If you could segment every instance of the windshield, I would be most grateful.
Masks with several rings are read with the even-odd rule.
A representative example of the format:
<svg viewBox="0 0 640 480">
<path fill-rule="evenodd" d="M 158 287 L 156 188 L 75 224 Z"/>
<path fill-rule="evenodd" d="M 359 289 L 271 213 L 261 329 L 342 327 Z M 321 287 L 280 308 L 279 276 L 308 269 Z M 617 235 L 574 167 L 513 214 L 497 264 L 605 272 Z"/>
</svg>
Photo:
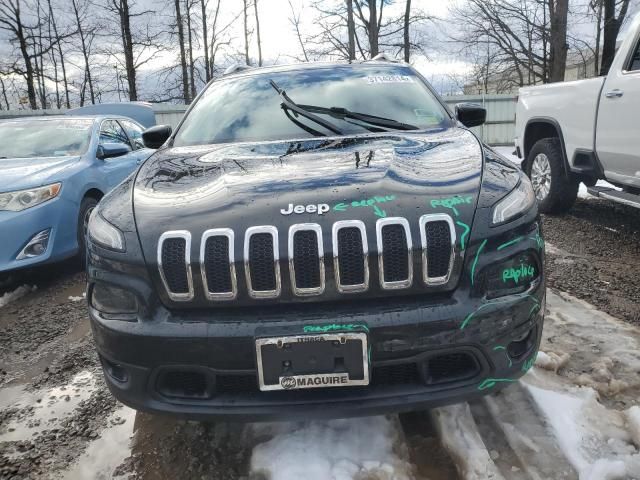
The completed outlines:
<svg viewBox="0 0 640 480">
<path fill-rule="evenodd" d="M 317 135 L 336 136 L 334 132 L 302 115 L 298 115 L 281 107 L 283 99 L 272 85 L 273 81 L 297 105 L 330 108 L 335 107 L 366 115 L 381 117 L 422 129 L 443 128 L 451 125 L 448 114 L 420 78 L 408 66 L 362 65 L 357 67 L 342 66 L 263 74 L 219 81 L 211 84 L 189 113 L 176 134 L 173 145 L 177 146 L 237 142 L 297 139 Z M 313 114 L 329 122 L 345 136 L 373 131 L 370 124 L 349 116 L 335 115 L 316 109 Z M 386 126 L 383 130 L 397 130 Z"/>
<path fill-rule="evenodd" d="M 82 155 L 87 150 L 91 136 L 92 119 L 75 119 L 54 118 L 45 120 L 9 121 L 0 123 L 0 161 L 4 158 L 24 158 L 70 156 Z"/>
</svg>

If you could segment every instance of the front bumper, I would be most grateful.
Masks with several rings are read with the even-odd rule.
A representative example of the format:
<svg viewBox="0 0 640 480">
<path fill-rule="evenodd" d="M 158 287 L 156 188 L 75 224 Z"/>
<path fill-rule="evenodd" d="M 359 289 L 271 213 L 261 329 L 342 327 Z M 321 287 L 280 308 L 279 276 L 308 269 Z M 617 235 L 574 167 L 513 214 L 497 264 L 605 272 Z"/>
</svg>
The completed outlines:
<svg viewBox="0 0 640 480">
<path fill-rule="evenodd" d="M 451 295 L 433 299 L 409 297 L 392 301 L 335 303 L 220 312 L 214 317 L 207 311 L 170 312 L 159 306 L 150 321 L 132 322 L 106 319 L 90 307 L 91 324 L 109 388 L 120 401 L 138 410 L 166 413 L 197 419 L 220 417 L 245 421 L 318 417 L 343 417 L 422 409 L 469 399 L 507 385 L 521 376 L 530 368 L 540 343 L 544 308 L 544 282 L 542 277 L 525 292 L 488 301 L 470 299 L 468 293 L 458 290 Z M 325 388 L 308 390 L 260 392 L 257 386 L 255 338 L 301 333 L 305 325 L 322 326 L 336 321 L 342 324 L 361 324 L 367 326 L 371 348 L 372 384 L 366 387 Z M 194 382 L 197 377 L 204 379 L 205 389 L 191 396 L 167 395 L 164 382 L 182 376 L 182 382 Z M 509 345 L 524 338 L 527 347 L 516 357 L 509 356 Z"/>
<path fill-rule="evenodd" d="M 0 261 L 0 272 L 24 268 L 59 260 L 73 256 L 77 251 L 77 205 L 61 197 L 57 197 L 40 205 L 19 212 L 7 211 L 0 211 L 0 230 L 1 234 Z M 32 237 L 38 233 L 51 228 L 47 249 L 42 254 L 35 257 L 18 260 L 16 258 Z"/>
</svg>

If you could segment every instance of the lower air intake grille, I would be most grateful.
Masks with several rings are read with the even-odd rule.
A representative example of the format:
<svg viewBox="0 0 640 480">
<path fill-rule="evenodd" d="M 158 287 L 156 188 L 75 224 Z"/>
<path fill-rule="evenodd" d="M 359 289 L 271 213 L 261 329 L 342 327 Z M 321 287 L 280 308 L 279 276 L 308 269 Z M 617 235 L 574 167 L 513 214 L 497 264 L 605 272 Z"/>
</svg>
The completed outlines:
<svg viewBox="0 0 640 480">
<path fill-rule="evenodd" d="M 473 377 L 479 372 L 480 368 L 472 355 L 462 352 L 458 352 L 435 356 L 429 359 L 427 369 L 428 373 L 427 384 L 436 384 L 462 380 Z"/>
<path fill-rule="evenodd" d="M 299 289 L 319 288 L 321 284 L 321 277 L 318 246 L 318 237 L 316 232 L 312 230 L 302 230 L 295 232 L 293 239 L 293 262 L 295 274 L 295 286 Z"/>
<path fill-rule="evenodd" d="M 249 271 L 252 289 L 257 292 L 262 291 L 272 291 L 276 290 L 276 280 L 273 236 L 269 233 L 255 233 L 250 237 L 249 244 Z"/>
<path fill-rule="evenodd" d="M 404 281 L 409 278 L 409 254 L 405 229 L 401 224 L 393 224 L 391 225 L 386 225 L 382 227 L 382 238 L 384 273 L 384 282 L 393 282 Z"/>
<path fill-rule="evenodd" d="M 427 249 L 426 255 L 427 259 L 427 278 L 438 278 L 448 276 L 450 265 L 452 252 L 451 241 L 451 232 L 449 223 L 445 221 L 433 221 L 425 224 L 425 230 Z"/>
<path fill-rule="evenodd" d="M 162 244 L 161 257 L 161 262 L 164 276 L 169 292 L 175 294 L 189 294 L 189 282 L 187 268 L 185 260 L 186 247 L 187 243 L 185 238 L 166 238 Z"/>
<path fill-rule="evenodd" d="M 340 284 L 345 286 L 365 284 L 365 272 L 363 252 L 363 241 L 360 229 L 356 227 L 343 227 L 338 232 L 338 264 L 340 279 Z"/>
<path fill-rule="evenodd" d="M 208 291 L 215 294 L 228 293 L 233 292 L 232 278 L 231 276 L 229 256 L 229 238 L 226 236 L 212 236 L 206 239 L 204 259 L 204 266 Z"/>
</svg>

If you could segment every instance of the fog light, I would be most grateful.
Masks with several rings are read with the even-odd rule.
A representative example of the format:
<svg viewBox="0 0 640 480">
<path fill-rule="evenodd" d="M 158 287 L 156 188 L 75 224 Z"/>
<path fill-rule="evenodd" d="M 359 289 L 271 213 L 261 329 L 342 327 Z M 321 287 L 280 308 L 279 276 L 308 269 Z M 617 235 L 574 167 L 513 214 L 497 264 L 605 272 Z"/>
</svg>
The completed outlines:
<svg viewBox="0 0 640 480">
<path fill-rule="evenodd" d="M 126 370 L 121 366 L 112 362 L 101 356 L 100 357 L 104 369 L 109 376 L 113 379 L 120 383 L 126 383 L 128 379 L 128 375 Z"/>
<path fill-rule="evenodd" d="M 16 258 L 18 260 L 26 259 L 36 257 L 46 252 L 49 240 L 50 234 L 51 229 L 47 229 L 37 233 L 37 234 L 33 236 L 21 251 Z"/>
<path fill-rule="evenodd" d="M 516 360 L 521 358 L 527 354 L 532 348 L 535 343 L 536 337 L 536 329 L 535 327 L 530 330 L 522 335 L 518 338 L 508 344 L 507 349 L 509 357 Z"/>
<path fill-rule="evenodd" d="M 135 295 L 123 289 L 102 284 L 95 284 L 92 290 L 90 304 L 94 308 L 102 313 L 109 314 L 136 314 L 138 310 L 137 301 Z"/>
</svg>

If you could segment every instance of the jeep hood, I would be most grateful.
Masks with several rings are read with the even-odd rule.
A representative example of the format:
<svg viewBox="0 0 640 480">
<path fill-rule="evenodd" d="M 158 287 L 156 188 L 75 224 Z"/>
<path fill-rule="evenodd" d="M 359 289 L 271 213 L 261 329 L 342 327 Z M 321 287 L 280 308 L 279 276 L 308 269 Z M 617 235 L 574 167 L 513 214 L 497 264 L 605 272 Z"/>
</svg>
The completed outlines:
<svg viewBox="0 0 640 480">
<path fill-rule="evenodd" d="M 144 164 L 137 177 L 134 193 L 134 213 L 141 243 L 148 264 L 155 267 L 158 239 L 162 233 L 171 230 L 188 230 L 193 237 L 192 250 L 195 259 L 199 250 L 201 233 L 210 228 L 232 228 L 236 234 L 236 251 L 240 253 L 245 230 L 250 226 L 273 225 L 280 231 L 281 259 L 286 257 L 286 237 L 289 226 L 296 223 L 317 223 L 322 226 L 326 245 L 330 245 L 331 225 L 338 220 L 363 220 L 367 226 L 370 245 L 375 239 L 375 223 L 378 218 L 401 216 L 407 218 L 414 229 L 414 245 L 419 242 L 418 217 L 430 213 L 448 213 L 457 220 L 471 226 L 482 177 L 483 153 L 478 140 L 468 131 L 455 128 L 434 133 L 381 135 L 346 138 L 170 148 L 159 151 Z"/>
</svg>

